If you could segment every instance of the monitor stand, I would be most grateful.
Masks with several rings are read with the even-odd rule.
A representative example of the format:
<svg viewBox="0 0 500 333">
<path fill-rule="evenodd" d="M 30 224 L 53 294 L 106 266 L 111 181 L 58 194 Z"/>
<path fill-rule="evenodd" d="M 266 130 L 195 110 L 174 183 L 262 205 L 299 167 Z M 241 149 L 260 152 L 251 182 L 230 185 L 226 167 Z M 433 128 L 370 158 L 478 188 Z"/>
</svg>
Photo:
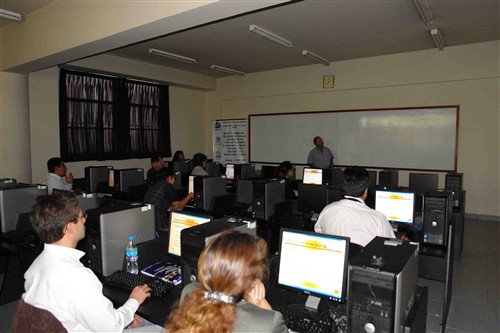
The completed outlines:
<svg viewBox="0 0 500 333">
<path fill-rule="evenodd" d="M 318 310 L 318 306 L 321 299 L 318 297 L 312 296 L 308 296 L 308 297 L 305 303 L 305 307 L 309 309 L 316 310 L 316 311 Z"/>
</svg>

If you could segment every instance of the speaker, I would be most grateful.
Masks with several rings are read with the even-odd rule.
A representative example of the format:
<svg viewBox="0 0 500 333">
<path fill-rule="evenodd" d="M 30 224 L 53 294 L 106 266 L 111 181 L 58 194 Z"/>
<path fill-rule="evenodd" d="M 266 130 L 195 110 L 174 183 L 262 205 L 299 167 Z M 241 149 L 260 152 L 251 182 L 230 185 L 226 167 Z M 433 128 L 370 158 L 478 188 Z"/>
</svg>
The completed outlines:
<svg viewBox="0 0 500 333">
<path fill-rule="evenodd" d="M 445 179 L 445 188 L 453 192 L 453 207 L 459 208 L 462 206 L 461 199 L 461 195 L 463 188 L 463 173 L 447 173 Z"/>
<path fill-rule="evenodd" d="M 423 243 L 426 243 L 435 245 L 446 246 L 448 235 L 448 226 L 452 216 L 452 202 L 453 196 L 452 191 L 444 190 L 442 191 L 432 191 L 423 195 Z"/>
<path fill-rule="evenodd" d="M 418 247 L 407 242 L 402 242 L 398 245 L 387 245 L 387 241 L 395 242 L 386 238 L 376 237 L 361 252 L 350 259 L 349 274 L 350 302 L 348 303 L 350 326 L 349 332 L 362 332 L 401 333 L 405 331 L 404 324 L 415 301 L 418 278 Z"/>
<path fill-rule="evenodd" d="M 398 189 L 398 170 L 383 170 L 379 172 L 379 187 L 385 189 L 395 190 Z"/>
</svg>

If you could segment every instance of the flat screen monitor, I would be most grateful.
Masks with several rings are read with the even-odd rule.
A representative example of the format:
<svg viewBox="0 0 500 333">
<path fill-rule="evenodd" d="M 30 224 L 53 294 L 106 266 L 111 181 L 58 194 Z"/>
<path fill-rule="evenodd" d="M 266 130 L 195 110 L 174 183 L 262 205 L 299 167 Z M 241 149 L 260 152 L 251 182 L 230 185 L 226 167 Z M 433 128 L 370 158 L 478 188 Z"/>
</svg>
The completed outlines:
<svg viewBox="0 0 500 333">
<path fill-rule="evenodd" d="M 299 230 L 282 228 L 280 236 L 280 242 L 278 276 L 278 286 L 314 296 L 338 302 L 345 302 L 347 289 L 348 253 L 350 239 L 345 237 L 321 234 Z"/>
<path fill-rule="evenodd" d="M 438 174 L 420 173 L 409 173 L 409 187 L 411 191 L 416 193 L 417 195 L 421 195 L 426 193 L 432 190 L 438 190 Z"/>
<path fill-rule="evenodd" d="M 227 179 L 230 180 L 234 180 L 235 178 L 235 165 L 233 164 L 227 164 L 225 174 Z"/>
<path fill-rule="evenodd" d="M 114 168 L 111 166 L 89 166 L 84 168 L 85 175 L 86 191 L 89 192 L 99 192 L 102 188 L 102 187 L 105 182 L 105 187 L 109 187 L 110 177 L 110 171 Z"/>
<path fill-rule="evenodd" d="M 276 178 L 278 177 L 278 167 L 276 166 L 266 165 L 262 165 L 261 168 L 261 178 L 265 179 Z"/>
<path fill-rule="evenodd" d="M 16 229 L 16 225 L 20 214 L 30 212 L 32 207 L 36 202 L 38 196 L 49 194 L 46 185 L 32 185 L 20 184 L 14 188 L 0 190 L 0 220 L 1 232 L 7 232 Z"/>
<path fill-rule="evenodd" d="M 184 160 L 182 161 L 173 161 L 172 164 L 174 171 L 178 171 L 182 173 L 190 173 L 191 171 L 191 160 Z"/>
<path fill-rule="evenodd" d="M 298 210 L 302 212 L 308 213 L 312 212 L 316 213 L 320 213 L 323 209 L 328 203 L 328 187 L 325 185 L 316 185 L 300 183 L 298 185 Z"/>
<path fill-rule="evenodd" d="M 395 223 L 407 225 L 414 225 L 415 192 L 393 191 L 377 190 L 375 194 L 375 210 L 376 210 L 384 214 L 391 223 Z"/>
<path fill-rule="evenodd" d="M 322 185 L 323 175 L 323 171 L 322 169 L 310 168 L 305 167 L 303 171 L 303 183 L 305 184 Z"/>
<path fill-rule="evenodd" d="M 375 189 L 377 186 L 377 171 L 371 170 L 369 172 L 368 170 L 369 178 L 369 189 Z"/>
<path fill-rule="evenodd" d="M 170 229 L 169 236 L 168 253 L 172 255 L 181 256 L 181 230 L 206 223 L 211 221 L 211 217 L 207 216 L 198 215 L 175 211 L 171 211 L 170 218 Z"/>
</svg>

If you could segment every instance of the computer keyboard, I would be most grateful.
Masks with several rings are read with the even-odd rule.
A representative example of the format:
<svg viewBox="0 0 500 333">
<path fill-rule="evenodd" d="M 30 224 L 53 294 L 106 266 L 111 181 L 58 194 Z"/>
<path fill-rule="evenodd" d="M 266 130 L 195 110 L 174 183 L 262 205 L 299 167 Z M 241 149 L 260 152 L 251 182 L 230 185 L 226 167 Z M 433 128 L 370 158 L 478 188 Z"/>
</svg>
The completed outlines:
<svg viewBox="0 0 500 333">
<path fill-rule="evenodd" d="M 173 284 L 140 273 L 138 274 L 131 274 L 121 270 L 118 270 L 109 276 L 105 278 L 104 282 L 106 285 L 111 286 L 122 289 L 128 291 L 132 291 L 136 286 L 141 285 L 147 284 L 151 289 L 151 295 L 157 297 L 162 297 L 168 294 L 173 287 Z"/>
<path fill-rule="evenodd" d="M 334 322 L 329 318 L 327 314 L 320 314 L 319 312 L 312 309 L 308 309 L 303 306 L 291 305 L 281 305 L 273 308 L 275 311 L 279 311 L 283 316 L 286 326 L 292 331 L 300 333 L 325 333 L 336 332 L 337 328 Z"/>
</svg>

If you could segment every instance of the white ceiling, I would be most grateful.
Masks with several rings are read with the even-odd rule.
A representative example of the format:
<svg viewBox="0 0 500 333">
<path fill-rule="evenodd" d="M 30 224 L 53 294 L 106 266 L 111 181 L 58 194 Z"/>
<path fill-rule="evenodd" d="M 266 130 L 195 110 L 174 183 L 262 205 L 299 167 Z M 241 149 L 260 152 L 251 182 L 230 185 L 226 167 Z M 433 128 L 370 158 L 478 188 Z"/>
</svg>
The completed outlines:
<svg viewBox="0 0 500 333">
<path fill-rule="evenodd" d="M 302 56 L 302 50 L 307 49 L 329 60 L 330 62 L 435 48 L 429 29 L 440 28 L 446 47 L 500 39 L 500 0 L 428 0 L 434 18 L 433 23 L 427 27 L 422 21 L 412 0 L 303 0 L 213 23 L 111 51 L 109 53 L 118 56 L 215 77 L 231 75 L 209 69 L 211 64 L 215 64 L 236 69 L 247 73 L 314 64 L 313 60 Z M 253 23 L 293 42 L 293 47 L 289 48 L 275 44 L 250 32 L 249 27 Z M 1 7 L 25 14 L 37 9 L 48 1 L 21 1 L 3 0 Z M 197 59 L 197 64 L 189 64 L 147 53 L 150 47 Z"/>
</svg>

